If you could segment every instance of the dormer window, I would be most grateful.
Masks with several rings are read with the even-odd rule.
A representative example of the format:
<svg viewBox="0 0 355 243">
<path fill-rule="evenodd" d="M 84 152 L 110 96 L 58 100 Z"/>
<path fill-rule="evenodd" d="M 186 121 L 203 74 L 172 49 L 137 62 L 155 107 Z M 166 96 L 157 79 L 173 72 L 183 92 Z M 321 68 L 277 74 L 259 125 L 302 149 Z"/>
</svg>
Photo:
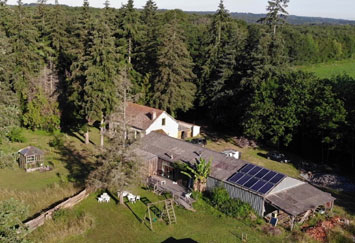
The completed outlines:
<svg viewBox="0 0 355 243">
<path fill-rule="evenodd" d="M 162 126 L 165 126 L 166 122 L 166 119 L 164 118 L 162 118 Z"/>
</svg>

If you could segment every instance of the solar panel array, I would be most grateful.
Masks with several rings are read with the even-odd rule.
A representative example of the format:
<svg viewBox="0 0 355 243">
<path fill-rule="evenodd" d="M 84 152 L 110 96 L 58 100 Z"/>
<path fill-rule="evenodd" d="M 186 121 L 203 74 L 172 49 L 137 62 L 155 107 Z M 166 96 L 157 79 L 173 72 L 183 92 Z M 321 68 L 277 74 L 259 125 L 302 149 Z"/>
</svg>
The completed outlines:
<svg viewBox="0 0 355 243">
<path fill-rule="evenodd" d="M 244 187 L 248 189 L 252 190 L 261 194 L 266 194 L 283 179 L 285 175 L 251 164 L 247 164 L 242 167 L 239 171 L 231 176 L 227 181 Z"/>
</svg>

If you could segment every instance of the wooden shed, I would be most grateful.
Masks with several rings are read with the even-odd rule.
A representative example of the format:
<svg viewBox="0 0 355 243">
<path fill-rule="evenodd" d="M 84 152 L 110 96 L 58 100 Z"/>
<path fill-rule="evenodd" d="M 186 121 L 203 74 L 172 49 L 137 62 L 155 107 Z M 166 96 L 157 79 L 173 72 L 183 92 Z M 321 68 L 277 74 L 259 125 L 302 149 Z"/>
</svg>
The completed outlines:
<svg viewBox="0 0 355 243">
<path fill-rule="evenodd" d="M 19 155 L 19 166 L 24 169 L 26 170 L 40 167 L 43 163 L 44 159 L 44 152 L 38 148 L 37 148 L 33 146 L 29 146 L 27 147 L 22 149 L 18 151 Z"/>
</svg>

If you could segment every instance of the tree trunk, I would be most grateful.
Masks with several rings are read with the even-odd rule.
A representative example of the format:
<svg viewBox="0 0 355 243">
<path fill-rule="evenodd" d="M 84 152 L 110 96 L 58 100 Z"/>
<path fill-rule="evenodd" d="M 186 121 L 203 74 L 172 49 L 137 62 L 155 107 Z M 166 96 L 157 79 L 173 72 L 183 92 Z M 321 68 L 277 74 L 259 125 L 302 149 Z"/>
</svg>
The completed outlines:
<svg viewBox="0 0 355 243">
<path fill-rule="evenodd" d="M 199 182 L 196 180 L 195 179 L 193 186 L 193 190 L 195 191 L 199 191 Z"/>
<path fill-rule="evenodd" d="M 85 133 L 85 144 L 89 144 L 90 143 L 89 136 L 89 130 L 87 127 L 87 131 Z"/>
<path fill-rule="evenodd" d="M 120 204 L 123 205 L 124 203 L 124 199 L 122 191 L 120 194 L 119 200 L 120 198 Z"/>
<path fill-rule="evenodd" d="M 199 185 L 199 192 L 204 192 L 206 189 L 206 183 L 204 183 L 200 182 Z"/>
<path fill-rule="evenodd" d="M 104 145 L 104 128 L 105 130 L 104 125 L 104 119 L 102 118 L 100 125 L 100 146 L 103 147 Z"/>
<path fill-rule="evenodd" d="M 126 99 L 127 101 L 126 93 L 127 91 L 125 86 L 124 91 L 124 95 L 123 99 L 124 97 L 123 108 L 123 137 L 124 135 L 123 140 L 123 145 L 125 148 L 126 144 L 127 135 L 126 132 L 127 134 L 126 121 Z"/>
</svg>

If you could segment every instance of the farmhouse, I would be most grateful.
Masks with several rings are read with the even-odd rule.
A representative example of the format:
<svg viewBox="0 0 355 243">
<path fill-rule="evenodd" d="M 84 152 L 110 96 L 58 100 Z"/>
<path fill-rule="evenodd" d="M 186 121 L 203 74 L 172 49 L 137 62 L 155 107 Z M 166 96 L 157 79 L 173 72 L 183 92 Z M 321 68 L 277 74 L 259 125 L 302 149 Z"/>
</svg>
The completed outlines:
<svg viewBox="0 0 355 243">
<path fill-rule="evenodd" d="M 201 157 L 212 161 L 211 173 L 207 180 L 207 189 L 212 189 L 217 186 L 224 186 L 229 193 L 231 197 L 239 199 L 250 204 L 259 216 L 270 218 L 277 217 L 280 223 L 284 223 L 293 227 L 294 222 L 303 221 L 320 206 L 331 210 L 335 199 L 328 193 L 326 193 L 312 186 L 307 183 L 271 170 L 252 164 L 242 160 L 226 156 L 225 154 L 214 151 L 177 139 L 159 133 L 153 132 L 139 140 L 139 149 L 145 152 L 147 175 L 156 180 L 163 180 L 166 184 L 176 183 L 181 187 L 186 189 L 192 186 L 192 182 L 188 177 L 181 173 L 178 166 L 178 162 L 193 164 Z"/>
<path fill-rule="evenodd" d="M 28 147 L 22 149 L 18 151 L 19 155 L 19 163 L 20 167 L 26 170 L 26 171 L 32 169 L 40 167 L 44 160 L 44 152 L 38 148 L 32 146 L 28 146 Z"/>
<path fill-rule="evenodd" d="M 165 111 L 158 109 L 129 102 L 127 102 L 125 112 L 126 116 L 125 120 L 129 127 L 129 131 L 131 136 L 135 137 L 141 137 L 148 134 L 153 131 L 159 131 L 167 135 L 175 138 L 179 138 L 183 139 L 199 135 L 200 131 L 200 127 L 195 125 L 179 121 L 175 119 Z M 110 129 L 114 129 L 122 119 L 118 119 L 121 117 L 116 113 L 111 118 L 110 124 Z"/>
</svg>

